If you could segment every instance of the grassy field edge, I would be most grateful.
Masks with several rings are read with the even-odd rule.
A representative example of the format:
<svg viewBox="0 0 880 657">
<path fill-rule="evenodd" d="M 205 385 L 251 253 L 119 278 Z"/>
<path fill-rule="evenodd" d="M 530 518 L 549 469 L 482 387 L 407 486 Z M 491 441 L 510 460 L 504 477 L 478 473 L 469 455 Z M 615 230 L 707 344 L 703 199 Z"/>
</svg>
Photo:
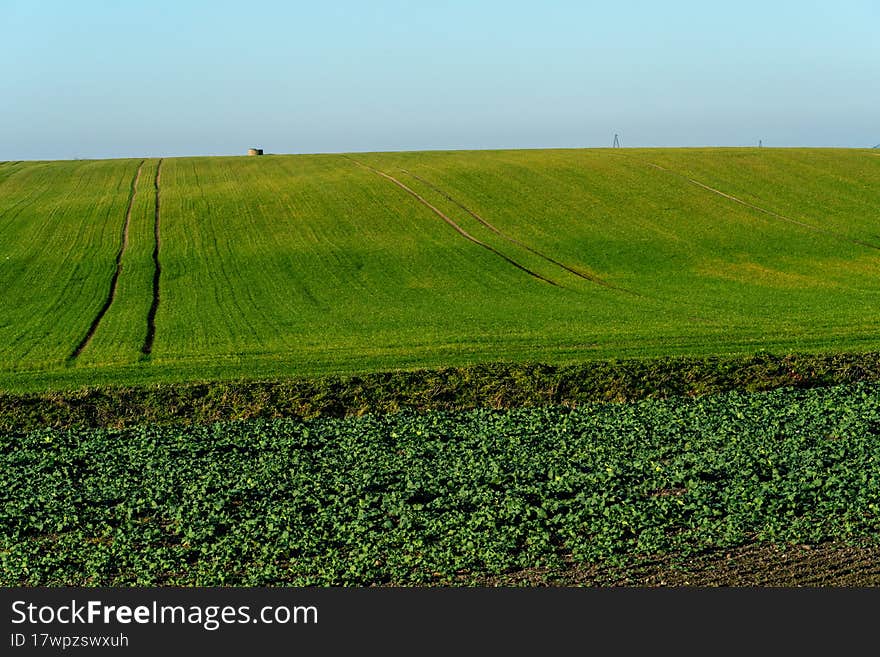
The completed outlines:
<svg viewBox="0 0 880 657">
<path fill-rule="evenodd" d="M 404 410 L 463 410 L 481 407 L 501 409 L 542 405 L 577 406 L 581 404 L 716 393 L 731 390 L 763 391 L 784 387 L 808 388 L 880 380 L 880 352 L 865 353 L 776 355 L 764 353 L 738 357 L 683 357 L 600 361 L 571 365 L 501 362 L 461 367 L 382 372 L 362 375 L 252 381 L 215 381 L 127 386 L 96 386 L 67 391 L 36 393 L 0 393 L 0 431 L 23 432 L 42 427 L 119 427 L 146 424 L 197 424 L 232 419 L 346 417 L 372 412 L 386 413 Z"/>
</svg>

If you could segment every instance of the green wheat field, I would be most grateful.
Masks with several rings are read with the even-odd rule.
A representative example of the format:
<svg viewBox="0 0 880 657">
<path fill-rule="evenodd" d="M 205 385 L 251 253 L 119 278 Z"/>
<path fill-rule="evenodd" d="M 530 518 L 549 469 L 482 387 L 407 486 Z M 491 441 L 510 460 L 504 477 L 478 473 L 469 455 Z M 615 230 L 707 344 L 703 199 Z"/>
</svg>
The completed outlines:
<svg viewBox="0 0 880 657">
<path fill-rule="evenodd" d="M 325 155 L 289 155 L 0 163 L 0 388 L 11 391 L 45 390 L 86 385 L 347 374 L 504 361 L 564 364 L 612 358 L 877 350 L 880 345 L 880 286 L 880 158 L 872 150 L 723 148 L 474 151 Z"/>
</svg>

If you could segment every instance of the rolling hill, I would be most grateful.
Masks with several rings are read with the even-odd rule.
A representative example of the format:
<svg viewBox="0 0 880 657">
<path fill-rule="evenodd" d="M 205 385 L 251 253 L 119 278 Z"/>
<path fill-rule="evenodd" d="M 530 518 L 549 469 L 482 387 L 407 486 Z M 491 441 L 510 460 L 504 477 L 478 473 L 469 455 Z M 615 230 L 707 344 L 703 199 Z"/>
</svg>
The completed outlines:
<svg viewBox="0 0 880 657">
<path fill-rule="evenodd" d="M 76 386 L 82 384 L 321 375 L 509 360 L 566 363 L 622 357 L 876 350 L 880 345 L 880 287 L 880 160 L 870 150 L 766 149 L 619 149 L 428 152 L 0 163 L 0 387 L 13 390 Z"/>
</svg>

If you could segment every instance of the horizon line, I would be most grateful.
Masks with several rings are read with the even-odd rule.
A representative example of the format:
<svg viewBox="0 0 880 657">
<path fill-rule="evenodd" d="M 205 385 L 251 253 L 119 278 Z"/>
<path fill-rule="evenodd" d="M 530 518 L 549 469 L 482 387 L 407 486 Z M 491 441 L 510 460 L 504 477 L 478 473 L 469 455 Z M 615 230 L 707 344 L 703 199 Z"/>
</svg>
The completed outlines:
<svg viewBox="0 0 880 657">
<path fill-rule="evenodd" d="M 82 156 L 55 158 L 20 158 L 0 160 L 4 164 L 11 162 L 59 162 L 111 160 L 172 158 L 177 159 L 215 157 L 252 157 L 285 156 L 341 155 L 358 154 L 415 153 L 529 151 L 592 150 L 598 151 L 637 150 L 705 150 L 709 149 L 750 150 L 871 150 L 880 149 L 879 145 L 856 147 L 838 146 L 800 146 L 733 145 L 667 146 L 550 146 L 525 147 L 457 148 L 394 149 L 380 150 L 326 151 L 294 152 L 265 152 L 260 155 L 248 155 L 246 147 L 241 153 L 213 153 L 177 155 L 172 154 L 108 156 Z"/>
</svg>

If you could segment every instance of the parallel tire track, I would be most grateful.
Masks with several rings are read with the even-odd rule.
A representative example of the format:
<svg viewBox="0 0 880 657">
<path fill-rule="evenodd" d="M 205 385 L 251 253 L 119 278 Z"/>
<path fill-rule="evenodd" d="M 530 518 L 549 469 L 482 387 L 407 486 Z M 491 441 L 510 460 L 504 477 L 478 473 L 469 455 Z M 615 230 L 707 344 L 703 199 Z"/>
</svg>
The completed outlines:
<svg viewBox="0 0 880 657">
<path fill-rule="evenodd" d="M 557 266 L 572 274 L 590 282 L 612 289 L 640 296 L 637 292 L 613 285 L 596 276 L 590 275 L 575 269 L 537 250 L 525 243 L 513 237 L 508 235 L 457 200 L 443 190 L 438 188 L 428 181 L 415 174 L 401 168 L 404 173 L 421 182 L 466 212 L 482 225 L 502 238 Z"/>
<path fill-rule="evenodd" d="M 88 345 L 96 332 L 99 325 L 115 298 L 118 282 L 122 269 L 122 259 L 128 245 L 129 237 L 129 229 L 133 205 L 137 186 L 145 160 L 142 159 L 131 182 L 125 217 L 123 224 L 120 247 L 117 253 L 115 262 L 116 266 L 111 281 L 107 297 L 92 322 L 86 334 L 67 358 L 69 362 L 76 359 Z"/>
<path fill-rule="evenodd" d="M 544 282 L 557 287 L 561 287 L 559 284 L 527 268 L 488 244 L 476 238 L 466 231 L 457 223 L 415 191 L 396 178 L 386 173 L 347 156 L 344 156 L 355 164 L 371 171 L 390 181 L 407 192 L 432 211 L 461 235 L 468 240 L 486 249 L 518 269 Z"/>
<path fill-rule="evenodd" d="M 682 174 L 653 163 L 648 162 L 648 166 L 674 175 L 717 195 L 749 208 L 768 215 L 780 220 L 823 234 L 831 236 L 837 239 L 876 250 L 880 250 L 880 246 L 859 240 L 840 233 L 797 220 L 775 212 L 743 200 Z"/>
<path fill-rule="evenodd" d="M 161 267 L 159 258 L 160 244 L 160 186 L 162 158 L 158 163 L 154 180 L 155 200 L 154 227 L 154 247 L 152 255 L 154 265 L 152 302 L 147 317 L 147 332 L 141 352 L 146 356 L 151 355 L 156 331 L 155 320 L 160 299 L 160 287 Z"/>
</svg>

